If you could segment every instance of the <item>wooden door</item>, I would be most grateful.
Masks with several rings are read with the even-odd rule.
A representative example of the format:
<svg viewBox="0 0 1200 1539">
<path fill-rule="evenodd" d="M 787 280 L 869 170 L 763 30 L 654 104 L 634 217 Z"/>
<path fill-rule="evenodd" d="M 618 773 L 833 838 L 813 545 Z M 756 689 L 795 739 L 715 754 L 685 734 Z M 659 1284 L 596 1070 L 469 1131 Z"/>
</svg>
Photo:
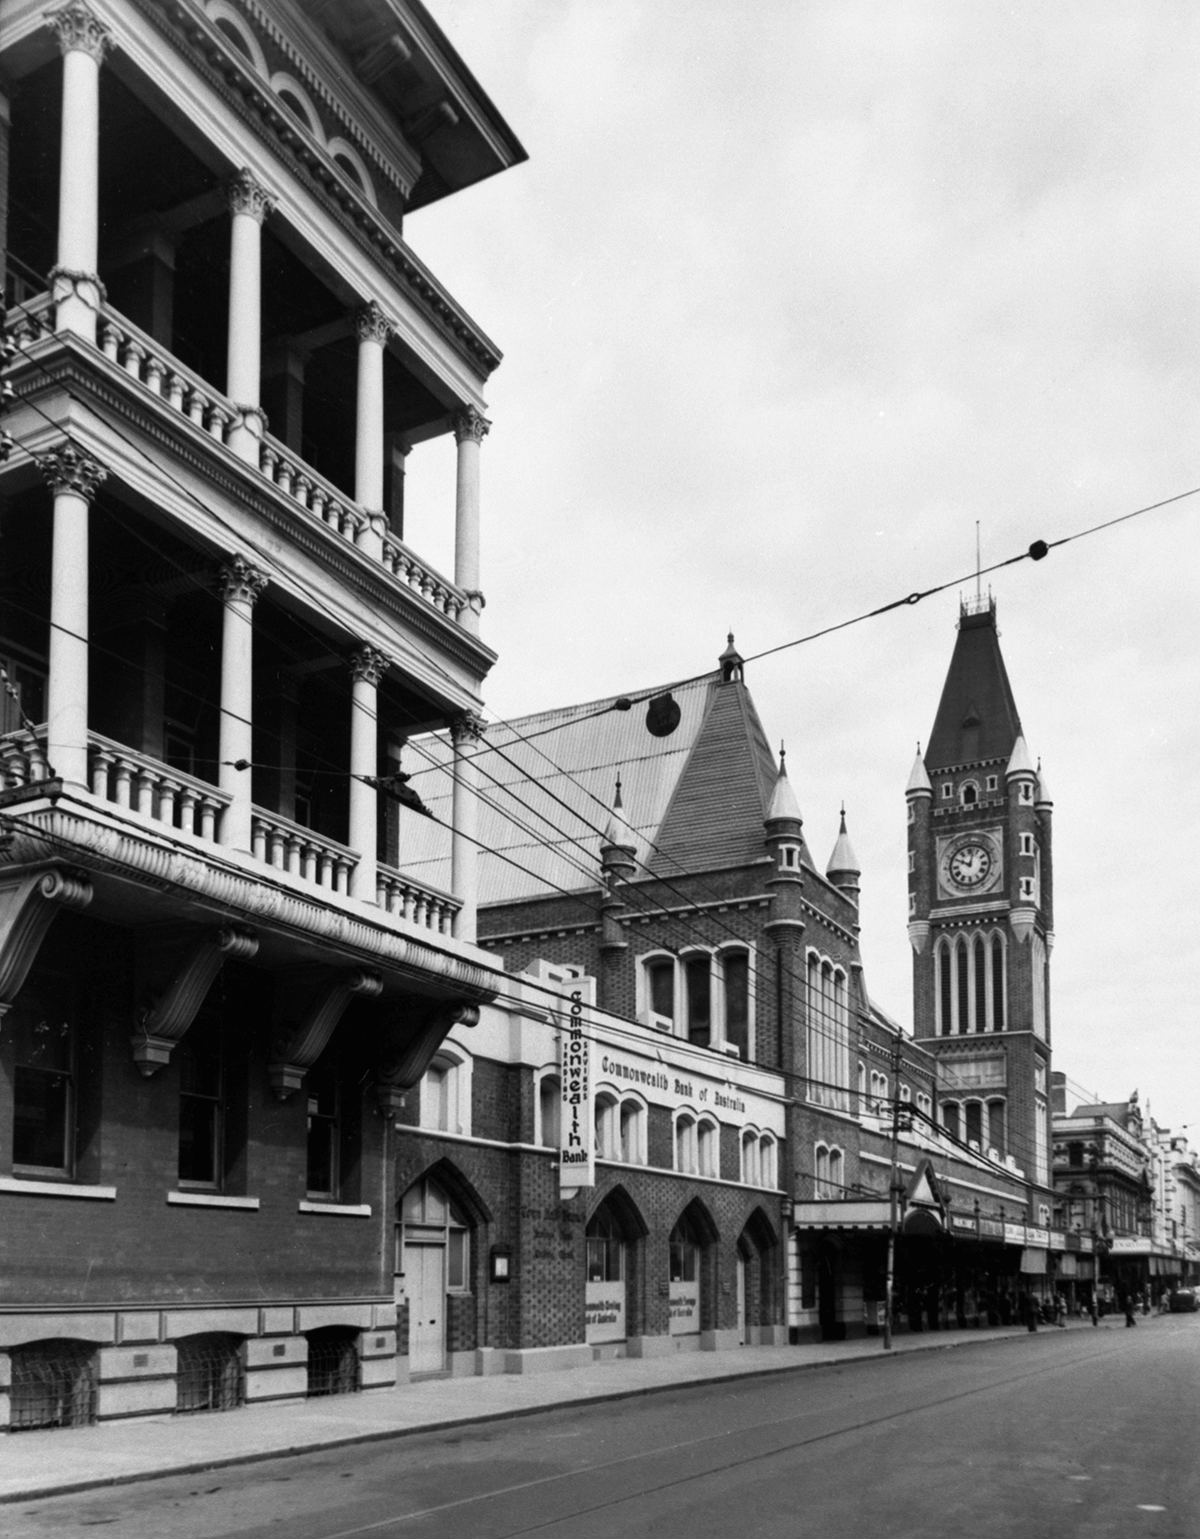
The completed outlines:
<svg viewBox="0 0 1200 1539">
<path fill-rule="evenodd" d="M 409 1309 L 409 1364 L 411 1373 L 440 1372 L 445 1368 L 445 1334 L 446 1296 L 444 1247 L 435 1245 L 405 1246 L 405 1278 Z"/>
</svg>

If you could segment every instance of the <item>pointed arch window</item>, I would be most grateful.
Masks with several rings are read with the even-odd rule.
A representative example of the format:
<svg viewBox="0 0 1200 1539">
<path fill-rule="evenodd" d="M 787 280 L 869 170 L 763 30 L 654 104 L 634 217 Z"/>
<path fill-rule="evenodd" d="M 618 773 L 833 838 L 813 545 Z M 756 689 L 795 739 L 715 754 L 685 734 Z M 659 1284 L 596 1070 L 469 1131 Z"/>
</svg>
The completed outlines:
<svg viewBox="0 0 1200 1539">
<path fill-rule="evenodd" d="M 1003 935 L 997 932 L 992 935 L 990 943 L 992 1014 L 993 1030 L 1000 1031 L 1006 1030 L 1005 989 L 1005 944 Z"/>
<path fill-rule="evenodd" d="M 964 937 L 960 936 L 955 945 L 955 1030 L 960 1033 L 966 1030 L 969 1019 L 970 1002 L 968 945 Z"/>
<path fill-rule="evenodd" d="M 949 943 L 943 939 L 938 942 L 936 952 L 938 1028 L 939 1035 L 950 1035 L 952 1027 L 952 1000 L 951 953 Z"/>
<path fill-rule="evenodd" d="M 973 954 L 974 1014 L 973 1029 L 977 1032 L 988 1030 L 988 977 L 986 943 L 982 935 L 976 935 L 972 946 Z"/>
<path fill-rule="evenodd" d="M 960 1109 L 957 1102 L 944 1102 L 941 1108 L 942 1122 L 948 1134 L 955 1139 L 960 1138 Z"/>
<path fill-rule="evenodd" d="M 964 1111 L 964 1135 L 968 1144 L 973 1144 L 982 1150 L 983 1144 L 982 1103 L 978 1101 L 970 1101 L 965 1104 Z"/>
</svg>

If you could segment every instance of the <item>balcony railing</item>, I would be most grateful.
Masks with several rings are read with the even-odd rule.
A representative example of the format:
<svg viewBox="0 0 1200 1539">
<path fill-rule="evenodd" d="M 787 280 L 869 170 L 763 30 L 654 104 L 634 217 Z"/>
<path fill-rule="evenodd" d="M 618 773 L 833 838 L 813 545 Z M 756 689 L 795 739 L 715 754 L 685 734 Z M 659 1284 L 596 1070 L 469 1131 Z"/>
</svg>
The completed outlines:
<svg viewBox="0 0 1200 1539">
<path fill-rule="evenodd" d="M 358 853 L 281 815 L 256 806 L 252 810 L 252 838 L 254 855 L 266 864 L 328 891 L 343 894 L 348 892 L 350 875 L 358 862 Z"/>
<path fill-rule="evenodd" d="M 90 791 L 99 800 L 217 847 L 223 810 L 231 803 L 229 795 L 210 783 L 170 767 L 154 758 L 93 732 L 89 734 Z M 253 856 L 266 865 L 331 894 L 348 895 L 350 878 L 360 858 L 355 851 L 277 813 L 255 806 L 251 818 Z M 375 895 L 379 910 L 411 924 L 446 936 L 452 935 L 462 902 L 448 892 L 421 884 L 392 866 L 378 865 Z M 0 735 L 0 788 L 29 787 L 52 778 L 45 745 L 46 729 L 42 726 Z"/>
<path fill-rule="evenodd" d="M 223 445 L 242 414 L 228 398 L 176 359 L 169 350 L 105 304 L 97 327 L 100 350 L 133 380 Z M 267 433 L 259 444 L 259 469 L 262 475 L 298 509 L 358 548 L 368 527 L 368 514 L 293 451 Z M 384 535 L 380 562 L 388 572 L 443 615 L 457 622 L 468 605 L 464 593 L 420 559 L 410 548 L 389 534 Z M 54 333 L 54 310 L 49 294 L 43 294 L 23 305 L 10 322 L 9 333 L 23 345 Z"/>
<path fill-rule="evenodd" d="M 377 901 L 380 908 L 417 925 L 448 935 L 453 933 L 455 919 L 461 907 L 461 901 L 450 894 L 417 883 L 396 869 L 381 863 L 377 869 Z"/>
<path fill-rule="evenodd" d="M 231 797 L 210 783 L 171 768 L 160 761 L 94 733 L 89 733 L 89 764 L 92 794 L 118 807 L 130 809 L 171 829 L 177 829 L 214 845 L 218 839 L 220 813 Z"/>
</svg>

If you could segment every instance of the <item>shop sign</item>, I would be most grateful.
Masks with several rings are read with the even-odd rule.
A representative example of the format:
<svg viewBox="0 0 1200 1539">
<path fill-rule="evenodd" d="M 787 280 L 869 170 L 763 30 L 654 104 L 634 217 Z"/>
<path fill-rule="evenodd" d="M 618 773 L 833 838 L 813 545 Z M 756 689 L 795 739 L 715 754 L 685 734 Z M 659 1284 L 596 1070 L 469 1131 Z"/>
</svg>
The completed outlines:
<svg viewBox="0 0 1200 1539">
<path fill-rule="evenodd" d="M 1027 1245 L 1049 1248 L 1050 1240 L 1050 1234 L 1047 1229 L 1033 1226 L 1026 1226 L 1025 1233 Z"/>
<path fill-rule="evenodd" d="M 1143 1237 L 1127 1236 L 1113 1238 L 1111 1242 L 1111 1251 L 1115 1254 L 1120 1254 L 1150 1256 L 1152 1248 L 1151 1242 Z"/>
<path fill-rule="evenodd" d="M 951 1213 L 949 1217 L 951 1228 L 954 1233 L 966 1236 L 975 1236 L 978 1231 L 976 1217 L 972 1214 Z"/>
<path fill-rule="evenodd" d="M 690 1070 L 681 1071 L 668 1064 L 618 1055 L 605 1049 L 599 1058 L 598 1079 L 637 1089 L 649 1100 L 674 1107 L 693 1106 L 713 1111 L 721 1121 L 745 1123 L 750 1111 L 745 1097 L 726 1082 L 720 1084 L 703 1079 Z M 755 1113 L 761 1118 L 761 1106 L 756 1102 Z"/>
<path fill-rule="evenodd" d="M 585 1307 L 585 1339 L 587 1343 L 600 1343 L 624 1340 L 626 1336 L 625 1317 L 625 1285 L 623 1281 L 610 1282 L 588 1282 L 586 1286 Z"/>
<path fill-rule="evenodd" d="M 674 1282 L 670 1282 L 669 1308 L 670 1312 L 669 1335 L 697 1334 L 700 1329 L 699 1306 L 699 1281 Z"/>
<path fill-rule="evenodd" d="M 1001 1221 L 985 1217 L 981 1217 L 979 1221 L 979 1232 L 981 1237 L 1004 1239 L 1005 1226 Z"/>
<path fill-rule="evenodd" d="M 1003 1227 L 1005 1243 L 1024 1246 L 1026 1235 L 1025 1225 L 1021 1224 L 1014 1224 L 1006 1222 Z"/>
<path fill-rule="evenodd" d="M 1079 1251 L 1081 1248 L 1081 1236 L 1076 1232 L 1068 1232 L 1065 1237 L 1067 1251 Z"/>
<path fill-rule="evenodd" d="M 561 1079 L 560 1194 L 565 1197 L 582 1187 L 594 1185 L 593 1122 L 590 1065 L 590 1044 L 584 1030 L 582 991 L 576 988 L 571 994 L 571 1009 L 561 1037 Z"/>
<path fill-rule="evenodd" d="M 1079 1248 L 1082 1253 L 1090 1254 L 1094 1251 L 1093 1239 L 1091 1235 L 1085 1234 L 1078 1235 L 1079 1244 Z"/>
<path fill-rule="evenodd" d="M 1067 1241 L 1068 1237 L 1065 1233 L 1057 1231 L 1051 1231 L 1049 1235 L 1049 1247 L 1051 1251 L 1064 1252 L 1067 1248 Z"/>
</svg>

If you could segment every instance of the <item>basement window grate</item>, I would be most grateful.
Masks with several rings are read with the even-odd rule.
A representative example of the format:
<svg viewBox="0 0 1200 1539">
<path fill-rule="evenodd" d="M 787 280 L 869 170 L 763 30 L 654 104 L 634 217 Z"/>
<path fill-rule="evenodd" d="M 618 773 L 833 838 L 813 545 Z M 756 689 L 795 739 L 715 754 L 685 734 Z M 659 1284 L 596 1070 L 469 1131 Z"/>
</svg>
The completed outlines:
<svg viewBox="0 0 1200 1539">
<path fill-rule="evenodd" d="M 45 1341 L 14 1348 L 11 1353 L 11 1431 L 19 1431 L 43 1428 L 85 1426 L 95 1421 L 97 1396 L 96 1351 L 89 1343 L 63 1339 Z"/>
<path fill-rule="evenodd" d="M 244 1399 L 244 1372 L 241 1360 L 241 1338 L 220 1332 L 179 1339 L 178 1348 L 176 1411 L 182 1413 L 231 1410 L 242 1404 Z"/>
<path fill-rule="evenodd" d="M 307 1393 L 309 1397 L 327 1396 L 357 1392 L 360 1388 L 359 1357 L 357 1344 L 358 1332 L 347 1328 L 331 1327 L 309 1333 L 308 1338 L 308 1380 Z"/>
</svg>

